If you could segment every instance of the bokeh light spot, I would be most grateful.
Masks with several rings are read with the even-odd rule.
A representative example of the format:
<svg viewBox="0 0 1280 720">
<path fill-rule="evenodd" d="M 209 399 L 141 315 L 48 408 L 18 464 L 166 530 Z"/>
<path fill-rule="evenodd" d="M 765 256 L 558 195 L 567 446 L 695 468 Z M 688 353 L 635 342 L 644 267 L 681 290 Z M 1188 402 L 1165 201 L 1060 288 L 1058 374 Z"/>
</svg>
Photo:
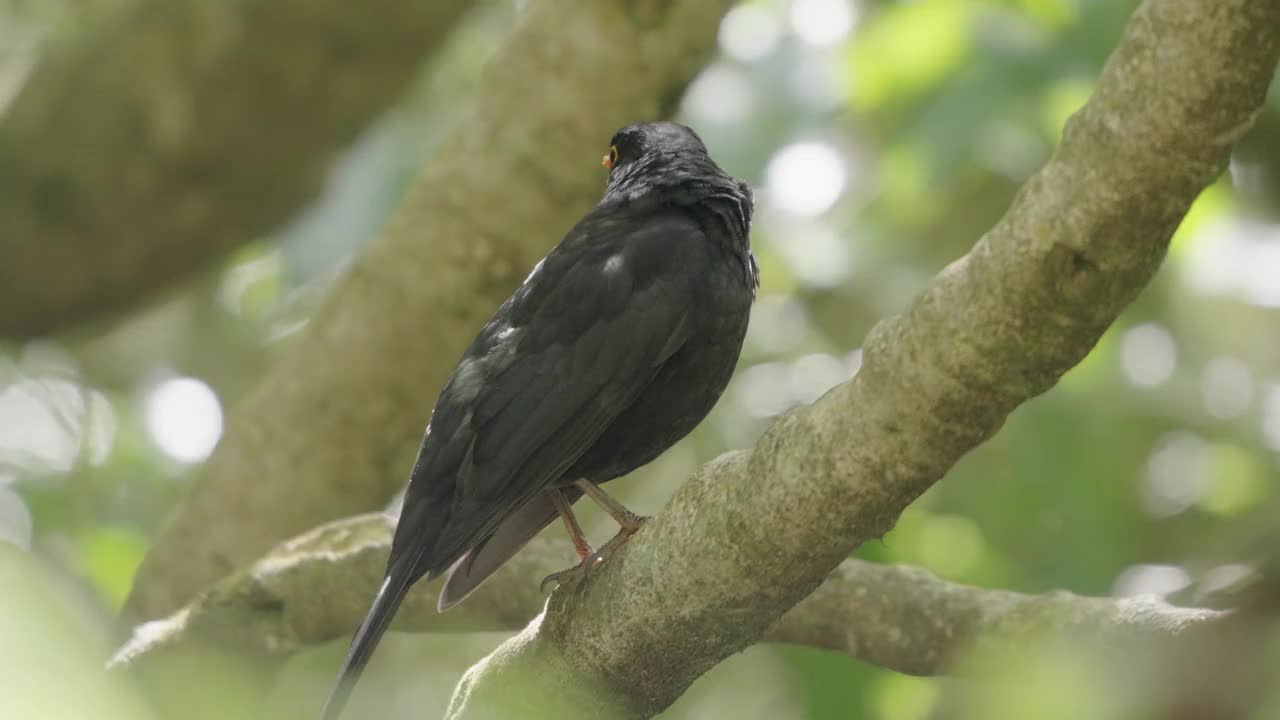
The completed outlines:
<svg viewBox="0 0 1280 720">
<path fill-rule="evenodd" d="M 747 75 L 736 68 L 720 62 L 709 67 L 696 78 L 683 99 L 683 110 L 697 120 L 724 125 L 740 122 L 751 113 L 754 105 L 754 91 Z"/>
<path fill-rule="evenodd" d="M 846 364 L 834 356 L 826 354 L 812 354 L 801 357 L 790 366 L 790 386 L 793 399 L 799 403 L 812 403 L 833 387 L 850 377 Z"/>
<path fill-rule="evenodd" d="M 851 252 L 844 240 L 828 227 L 820 226 L 797 228 L 791 232 L 779 234 L 781 239 L 774 246 L 800 281 L 809 286 L 824 288 L 838 287 L 848 277 L 851 263 Z"/>
<path fill-rule="evenodd" d="M 183 463 L 199 463 L 209 456 L 222 434 L 223 424 L 222 410 L 216 394 L 208 385 L 196 378 L 183 377 L 163 381 L 151 389 L 145 399 L 145 425 L 154 442 L 169 456 Z"/>
<path fill-rule="evenodd" d="M 1260 307 L 1273 308 L 1280 307 L 1280 265 L 1280 225 L 1225 219 L 1207 221 L 1197 228 L 1185 254 L 1186 262 L 1179 263 L 1191 287 L 1201 294 L 1212 296 L 1232 296 Z"/>
<path fill-rule="evenodd" d="M 843 40 L 853 27 L 856 18 L 847 0 L 792 0 L 789 17 L 793 31 L 806 43 L 819 47 L 833 45 Z"/>
<path fill-rule="evenodd" d="M 767 10 L 755 4 L 743 3 L 737 5 L 726 14 L 721 23 L 718 35 L 719 46 L 726 56 L 739 61 L 748 62 L 764 58 L 777 46 L 781 30 L 779 19 Z"/>
<path fill-rule="evenodd" d="M 1264 397 L 1262 413 L 1262 432 L 1264 440 L 1269 448 L 1280 453 L 1280 384 L 1273 384 L 1268 389 Z"/>
<path fill-rule="evenodd" d="M 1189 587 L 1191 583 L 1191 577 L 1183 567 L 1172 565 L 1140 564 L 1129 567 L 1118 576 L 1113 584 L 1112 595 L 1120 597 L 1134 597 L 1144 595 L 1152 595 L 1164 597 Z"/>
<path fill-rule="evenodd" d="M 839 198 L 845 187 L 846 174 L 843 160 L 838 150 L 829 144 L 816 142 L 799 142 L 781 148 L 769 161 L 765 171 L 766 189 L 769 196 L 781 210 L 800 216 L 817 216 L 829 210 Z"/>
<path fill-rule="evenodd" d="M 1161 436 L 1147 463 L 1140 499 L 1143 510 L 1155 517 L 1169 517 L 1185 511 L 1200 499 L 1208 485 L 1207 458 L 1208 444 L 1198 436 L 1190 432 L 1178 431 Z"/>
<path fill-rule="evenodd" d="M 756 349 L 770 354 L 786 352 L 794 349 L 808 337 L 812 330 L 805 304 L 793 296 L 780 294 L 768 294 L 757 299 L 749 320 L 747 341 Z"/>
<path fill-rule="evenodd" d="M 0 484 L 0 542 L 8 542 L 24 550 L 30 550 L 33 536 L 33 519 L 30 511 L 24 499 L 9 485 Z"/>
<path fill-rule="evenodd" d="M 86 394 L 78 383 L 67 380 L 42 377 L 22 380 L 0 390 L 0 429 L 0 452 L 21 459 L 17 462 L 26 469 L 38 472 L 68 472 L 73 466 L 80 451 L 84 427 Z"/>
<path fill-rule="evenodd" d="M 756 417 L 769 417 L 782 413 L 792 405 L 789 384 L 789 368 L 786 363 L 772 362 L 759 364 L 742 370 L 735 385 L 739 395 L 738 402 L 749 415 Z"/>
<path fill-rule="evenodd" d="M 1251 403 L 1254 390 L 1253 378 L 1247 366 L 1237 358 L 1226 356 L 1220 356 L 1212 359 L 1207 363 L 1202 373 L 1200 388 L 1203 402 L 1207 411 L 1213 416 L 1224 419 L 1231 419 L 1243 415 L 1248 409 Z"/>
<path fill-rule="evenodd" d="M 1209 596 L 1219 593 L 1229 592 L 1235 589 L 1240 589 L 1257 578 L 1257 572 L 1248 565 L 1240 563 L 1231 563 L 1212 568 L 1204 572 L 1199 580 L 1198 589 L 1201 596 Z"/>
<path fill-rule="evenodd" d="M 1122 368 L 1127 378 L 1133 385 L 1146 388 L 1158 386 L 1168 380 L 1172 375 L 1176 367 L 1176 347 L 1170 333 L 1159 323 L 1146 323 L 1132 328 L 1124 334 L 1121 343 L 1120 359 Z"/>
</svg>

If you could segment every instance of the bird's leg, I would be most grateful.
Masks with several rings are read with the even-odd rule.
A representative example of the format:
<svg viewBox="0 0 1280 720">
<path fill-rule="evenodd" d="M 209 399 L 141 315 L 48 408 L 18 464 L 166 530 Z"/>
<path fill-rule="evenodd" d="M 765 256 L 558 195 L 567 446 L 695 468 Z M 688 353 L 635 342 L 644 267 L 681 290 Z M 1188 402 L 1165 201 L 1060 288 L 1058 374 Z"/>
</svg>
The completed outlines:
<svg viewBox="0 0 1280 720">
<path fill-rule="evenodd" d="M 593 483 L 587 480 L 576 480 L 575 485 L 594 501 L 620 525 L 621 529 L 620 534 L 624 533 L 628 536 L 635 533 L 649 518 L 632 512 Z"/>
<path fill-rule="evenodd" d="M 593 550 L 587 541 L 569 503 L 561 490 L 552 488 L 549 492 L 553 505 L 562 519 L 581 563 L 593 554 Z"/>
<path fill-rule="evenodd" d="M 589 573 L 594 564 L 606 560 L 633 535 L 641 528 L 648 518 L 632 512 L 593 483 L 584 479 L 576 480 L 575 485 L 594 501 L 618 523 L 620 528 L 617 534 L 586 561 L 584 569 Z"/>
<path fill-rule="evenodd" d="M 585 538 L 582 530 L 563 491 L 557 488 L 547 490 L 553 505 L 562 519 L 579 558 L 579 564 L 571 568 L 551 574 L 544 578 L 540 586 L 543 591 L 550 582 L 560 585 L 583 573 L 589 561 L 594 562 L 593 557 L 595 553 Z"/>
<path fill-rule="evenodd" d="M 585 579 L 596 564 L 605 561 L 633 535 L 641 528 L 648 518 L 631 512 L 589 480 L 577 480 L 574 485 L 604 509 L 620 526 L 619 532 L 600 549 L 593 551 L 582 537 L 582 532 L 562 491 L 556 489 L 550 490 L 552 502 L 563 519 L 580 557 L 580 563 L 574 567 L 546 576 L 540 586 L 545 589 L 546 585 L 552 582 L 562 585 L 582 575 Z"/>
</svg>

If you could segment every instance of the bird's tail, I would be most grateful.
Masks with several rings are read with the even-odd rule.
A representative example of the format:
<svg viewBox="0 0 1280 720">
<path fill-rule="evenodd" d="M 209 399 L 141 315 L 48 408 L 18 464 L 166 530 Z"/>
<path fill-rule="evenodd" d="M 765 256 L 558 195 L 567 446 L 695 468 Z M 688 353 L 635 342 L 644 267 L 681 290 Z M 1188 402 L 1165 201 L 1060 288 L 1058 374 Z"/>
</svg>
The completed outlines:
<svg viewBox="0 0 1280 720">
<path fill-rule="evenodd" d="M 322 720 L 336 720 L 340 715 L 371 656 L 403 600 L 414 579 L 409 567 L 391 567 L 388 572 L 364 620 L 354 635 L 347 656 L 322 710 Z"/>
<path fill-rule="evenodd" d="M 453 564 L 449 571 L 449 577 L 439 595 L 438 608 L 441 612 L 460 602 L 513 556 L 544 528 L 555 520 L 558 514 L 549 494 L 540 492 L 535 498 L 516 510 L 487 538 L 467 551 L 460 561 Z M 570 505 L 579 499 L 582 493 L 575 486 L 561 489 Z"/>
</svg>

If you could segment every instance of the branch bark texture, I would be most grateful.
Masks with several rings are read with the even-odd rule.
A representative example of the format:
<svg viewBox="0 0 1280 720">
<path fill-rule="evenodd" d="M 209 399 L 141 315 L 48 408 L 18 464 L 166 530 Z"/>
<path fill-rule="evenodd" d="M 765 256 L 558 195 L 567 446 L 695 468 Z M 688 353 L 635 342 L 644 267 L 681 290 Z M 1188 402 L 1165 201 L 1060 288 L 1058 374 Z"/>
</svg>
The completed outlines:
<svg viewBox="0 0 1280 720">
<path fill-rule="evenodd" d="M 924 570 L 845 559 L 816 592 L 788 611 L 764 637 L 765 641 L 805 645 L 838 652 L 904 673 L 935 676 L 949 671 L 948 661 L 968 647 L 995 644 L 1013 649 L 1047 634 L 1083 634 L 1106 646 L 1128 647 L 1136 642 L 1169 640 L 1193 628 L 1218 622 L 1228 613 L 1174 607 L 1152 598 L 1116 599 L 1082 597 L 1063 592 L 1040 596 L 990 590 L 946 582 Z M 222 582 L 179 613 L 141 628 L 117 655 L 112 664 L 143 672 L 193 644 L 264 660 L 280 660 L 299 649 L 347 637 L 364 616 L 371 594 L 381 580 L 390 543 L 390 521 L 381 514 L 368 514 L 330 523 L 279 546 L 251 567 Z M 572 561 L 563 538 L 551 531 L 536 540 L 459 607 L 443 615 L 434 609 L 439 581 L 414 587 L 396 618 L 395 630 L 440 633 L 517 630 L 548 602 L 536 581 Z"/>
<path fill-rule="evenodd" d="M 46 334 L 106 311 L 125 309 L 158 288 L 174 284 L 240 244 L 255 240 L 287 219 L 319 188 L 331 159 L 400 94 L 430 48 L 443 38 L 469 4 L 461 1 L 351 3 L 340 0 L 229 1 L 144 0 L 116 18 L 51 46 L 0 124 L 0 337 L 25 338 Z"/>
<path fill-rule="evenodd" d="M 433 401 L 450 368 L 476 331 L 533 265 L 598 197 L 603 181 L 598 161 L 601 146 L 620 125 L 664 114 L 711 52 L 725 3 L 694 0 L 610 0 L 599 2 L 534 4 L 489 71 L 473 114 L 445 140 L 386 230 L 335 289 L 298 343 L 239 408 L 194 490 L 156 541 L 140 570 L 125 615 L 138 620 L 166 615 L 239 565 L 252 561 L 278 542 L 325 521 L 382 506 L 404 482 Z"/>
<path fill-rule="evenodd" d="M 730 454 L 707 466 L 677 492 L 665 509 L 588 583 L 553 595 L 546 611 L 523 632 L 469 671 L 453 700 L 451 720 L 509 716 L 522 707 L 536 706 L 563 718 L 647 718 L 663 710 L 712 665 L 758 639 L 840 565 L 854 547 L 887 531 L 905 507 L 941 477 L 964 454 L 993 434 L 1017 405 L 1049 389 L 1067 369 L 1079 362 L 1157 270 L 1171 236 L 1197 193 L 1224 170 L 1232 146 L 1251 126 L 1273 74 L 1280 49 L 1280 0 L 1147 0 L 1137 9 L 1087 105 L 1068 122 L 1061 146 L 1046 167 L 1029 180 L 1004 218 L 961 260 L 948 267 L 905 313 L 877 324 L 866 340 L 861 373 L 812 405 L 782 417 L 751 450 Z"/>
</svg>

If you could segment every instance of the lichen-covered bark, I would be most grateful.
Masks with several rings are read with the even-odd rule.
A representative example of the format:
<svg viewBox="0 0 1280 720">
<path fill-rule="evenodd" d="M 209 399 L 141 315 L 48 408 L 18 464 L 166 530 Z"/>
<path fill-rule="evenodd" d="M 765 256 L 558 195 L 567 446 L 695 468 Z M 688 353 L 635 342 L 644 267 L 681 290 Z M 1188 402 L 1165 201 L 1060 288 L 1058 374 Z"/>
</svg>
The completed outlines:
<svg viewBox="0 0 1280 720">
<path fill-rule="evenodd" d="M 381 506 L 404 482 L 436 393 L 453 363 L 480 326 L 536 262 L 601 193 L 603 177 L 598 158 L 612 133 L 627 122 L 658 116 L 680 93 L 711 52 L 725 3 L 696 0 L 610 0 L 606 2 L 535 3 L 492 66 L 473 113 L 444 142 L 386 230 L 335 289 L 302 338 L 230 419 L 226 436 L 204 468 L 195 489 L 160 536 L 140 570 L 125 615 L 136 620 L 168 614 L 236 566 L 251 561 L 279 541 L 330 519 Z"/>
<path fill-rule="evenodd" d="M 444 37 L 470 3 L 460 1 L 350 3 L 345 0 L 233 0 L 212 3 L 195 0 L 139 0 L 127 10 L 51 43 L 18 97 L 0 119 L 0 338 L 26 338 L 49 333 L 108 311 L 119 310 L 185 278 L 234 247 L 259 238 L 298 210 L 318 189 L 331 159 L 399 94 L 433 46 Z"/>
<path fill-rule="evenodd" d="M 1220 621 L 1227 613 L 1174 607 L 1152 598 L 1118 599 L 1084 597 L 1063 593 L 1034 596 L 949 583 L 923 570 L 846 559 L 812 595 L 787 612 L 763 638 L 768 641 L 824 648 L 906 673 L 931 675 L 949 672 L 948 661 L 967 648 L 989 643 L 1012 649 L 1048 634 L 1085 633 L 1096 641 L 1119 649 L 1144 640 L 1159 641 L 1179 636 L 1189 629 Z M 246 570 L 227 579 L 176 614 L 139 629 L 112 662 L 147 676 L 148 670 L 189 645 L 200 645 L 267 662 L 278 661 L 303 648 L 347 637 L 364 617 L 371 595 L 381 580 L 390 543 L 390 521 L 380 513 L 338 520 L 286 542 Z M 444 615 L 435 610 L 440 581 L 415 586 L 398 614 L 394 628 L 401 631 L 445 633 L 518 630 L 547 603 L 536 580 L 564 566 L 573 556 L 566 539 L 554 533 L 536 539 L 461 605 Z"/>
<path fill-rule="evenodd" d="M 905 507 L 941 477 L 961 456 L 994 433 L 1017 405 L 1048 389 L 1092 348 L 1101 334 L 1149 280 L 1165 254 L 1169 238 L 1198 192 L 1224 169 L 1231 147 L 1251 125 L 1271 79 L 1280 49 L 1280 0 L 1147 0 L 1136 11 L 1086 107 L 1069 120 L 1059 151 L 1022 189 L 1007 215 L 962 259 L 946 269 L 905 313 L 878 324 L 867 338 L 860 375 L 809 406 L 781 418 L 751 451 L 730 454 L 709 465 L 677 492 L 665 509 L 587 584 L 557 593 L 531 629 L 471 670 L 458 689 L 451 720 L 498 716 L 510 707 L 512 678 L 537 677 L 540 665 L 570 667 L 577 689 L 600 695 L 599 704 L 624 708 L 615 718 L 646 718 L 665 708 L 708 668 L 754 641 L 819 584 L 861 542 L 884 534 Z M 558 685 L 521 682 L 523 704 L 561 708 L 561 720 L 593 716 L 557 705 Z"/>
</svg>

